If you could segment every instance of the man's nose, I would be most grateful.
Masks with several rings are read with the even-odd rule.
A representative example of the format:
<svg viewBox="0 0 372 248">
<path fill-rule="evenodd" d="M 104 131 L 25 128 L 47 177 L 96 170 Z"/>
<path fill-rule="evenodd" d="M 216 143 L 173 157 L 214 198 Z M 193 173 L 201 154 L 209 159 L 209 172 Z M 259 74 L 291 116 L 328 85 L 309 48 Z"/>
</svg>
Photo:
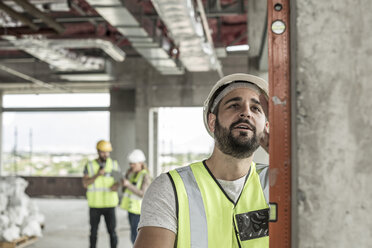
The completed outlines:
<svg viewBox="0 0 372 248">
<path fill-rule="evenodd" d="M 240 117 L 243 118 L 250 118 L 252 115 L 251 109 L 250 109 L 249 105 L 246 104 L 242 109 L 241 114 L 240 112 Z"/>
</svg>

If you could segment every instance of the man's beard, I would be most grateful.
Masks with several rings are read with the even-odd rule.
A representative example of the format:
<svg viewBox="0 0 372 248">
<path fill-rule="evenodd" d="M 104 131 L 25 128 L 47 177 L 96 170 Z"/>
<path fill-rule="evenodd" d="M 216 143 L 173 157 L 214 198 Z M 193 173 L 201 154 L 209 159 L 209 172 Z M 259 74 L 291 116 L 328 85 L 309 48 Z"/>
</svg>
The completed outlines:
<svg viewBox="0 0 372 248">
<path fill-rule="evenodd" d="M 219 122 L 217 116 L 215 124 L 215 130 L 214 134 L 216 141 L 217 146 L 224 154 L 229 155 L 235 158 L 241 159 L 250 157 L 253 153 L 259 147 L 259 143 L 258 138 L 256 133 L 256 129 L 249 121 L 244 119 L 240 119 L 230 125 L 229 129 L 222 127 Z M 241 131 L 237 137 L 232 136 L 232 131 L 236 125 L 241 123 L 245 123 L 249 125 L 254 135 L 250 138 L 248 136 L 248 132 Z"/>
<path fill-rule="evenodd" d="M 99 158 L 102 162 L 106 162 L 107 158 L 102 156 L 99 156 Z"/>
</svg>

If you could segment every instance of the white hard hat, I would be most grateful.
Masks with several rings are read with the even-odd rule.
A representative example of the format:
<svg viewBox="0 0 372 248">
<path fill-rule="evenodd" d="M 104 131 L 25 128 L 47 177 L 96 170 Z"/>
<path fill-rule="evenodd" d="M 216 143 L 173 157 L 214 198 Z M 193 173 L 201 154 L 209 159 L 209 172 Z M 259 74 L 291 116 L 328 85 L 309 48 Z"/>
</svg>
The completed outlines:
<svg viewBox="0 0 372 248">
<path fill-rule="evenodd" d="M 211 136 L 212 137 L 214 137 L 214 135 L 209 128 L 208 123 L 208 115 L 211 111 L 211 108 L 213 103 L 217 96 L 221 91 L 218 90 L 223 86 L 227 87 L 226 86 L 232 83 L 250 83 L 258 87 L 261 92 L 265 95 L 266 99 L 270 98 L 269 97 L 268 90 L 268 83 L 263 79 L 259 77 L 248 74 L 240 73 L 236 73 L 224 77 L 219 80 L 213 87 L 204 103 L 203 110 L 203 112 L 204 124 L 208 132 Z M 215 93 L 218 92 L 218 94 Z"/>
<path fill-rule="evenodd" d="M 139 149 L 135 149 L 131 152 L 130 152 L 127 158 L 130 164 L 131 163 L 138 163 L 145 162 L 146 160 L 146 158 L 143 152 Z"/>
</svg>

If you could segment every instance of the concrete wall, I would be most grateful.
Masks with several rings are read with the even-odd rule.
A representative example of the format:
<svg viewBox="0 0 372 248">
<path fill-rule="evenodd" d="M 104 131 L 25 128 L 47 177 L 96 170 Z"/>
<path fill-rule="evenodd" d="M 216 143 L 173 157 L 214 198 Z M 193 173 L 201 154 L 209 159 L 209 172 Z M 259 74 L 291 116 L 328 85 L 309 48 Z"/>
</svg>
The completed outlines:
<svg viewBox="0 0 372 248">
<path fill-rule="evenodd" d="M 372 217 L 370 213 L 372 208 L 372 192 L 370 184 L 372 169 L 370 155 L 372 148 L 372 77 L 371 73 L 372 63 L 372 36 L 370 26 L 372 22 L 372 5 L 370 0 L 361 0 L 357 1 L 345 0 L 314 1 L 296 0 L 297 16 L 296 22 L 297 34 L 297 64 L 294 69 L 297 75 L 296 85 L 297 91 L 297 136 L 299 199 L 298 209 L 299 213 L 299 248 L 346 247 L 371 247 L 372 237 Z"/>
</svg>

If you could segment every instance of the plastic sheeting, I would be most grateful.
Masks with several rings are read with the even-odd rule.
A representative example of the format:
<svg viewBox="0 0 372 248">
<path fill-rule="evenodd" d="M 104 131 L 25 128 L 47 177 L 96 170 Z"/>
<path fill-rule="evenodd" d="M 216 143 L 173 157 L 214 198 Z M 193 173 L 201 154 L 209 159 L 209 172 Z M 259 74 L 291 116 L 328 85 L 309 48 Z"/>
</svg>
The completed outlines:
<svg viewBox="0 0 372 248">
<path fill-rule="evenodd" d="M 25 194 L 25 190 L 28 185 L 27 181 L 21 178 L 13 177 L 4 177 L 0 179 L 0 240 L 5 241 L 12 241 L 22 236 L 33 236 L 42 237 L 41 226 L 44 222 L 44 216 L 40 214 L 37 205 Z"/>
</svg>

